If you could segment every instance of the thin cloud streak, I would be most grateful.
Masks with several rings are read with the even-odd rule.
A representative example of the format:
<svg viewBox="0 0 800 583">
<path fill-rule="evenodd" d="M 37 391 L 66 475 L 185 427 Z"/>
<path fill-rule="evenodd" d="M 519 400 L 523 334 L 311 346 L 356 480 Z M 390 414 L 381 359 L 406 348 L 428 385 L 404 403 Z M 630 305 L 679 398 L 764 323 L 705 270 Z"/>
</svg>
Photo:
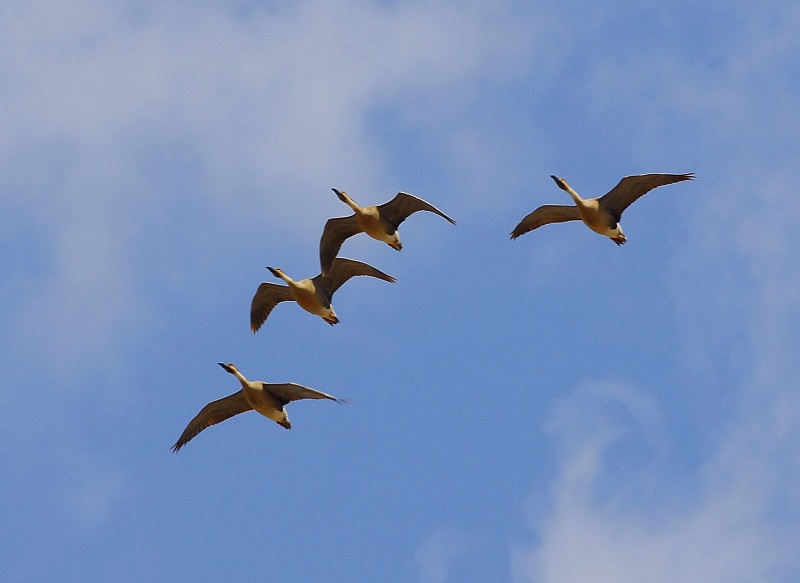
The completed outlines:
<svg viewBox="0 0 800 583">
<path fill-rule="evenodd" d="M 651 581 L 658 582 L 792 580 L 800 565 L 797 555 L 786 541 L 796 541 L 800 527 L 796 519 L 800 498 L 793 487 L 800 475 L 800 461 L 795 446 L 800 436 L 800 400 L 795 389 L 798 376 L 796 325 L 800 320 L 800 277 L 793 252 L 800 244 L 796 228 L 800 207 L 793 192 L 797 185 L 795 124 L 786 122 L 796 116 L 789 78 L 772 73 L 766 86 L 762 74 L 767 62 L 783 63 L 795 51 L 798 36 L 785 34 L 796 27 L 798 10 L 792 7 L 786 20 L 754 18 L 724 62 L 711 69 L 699 62 L 686 72 L 676 59 L 644 54 L 625 64 L 600 63 L 594 78 L 598 111 L 619 99 L 631 104 L 644 99 L 664 115 L 652 117 L 654 126 L 635 137 L 649 149 L 662 148 L 662 124 L 695 119 L 698 124 L 697 145 L 685 145 L 681 155 L 699 159 L 696 202 L 681 216 L 687 232 L 675 246 L 670 276 L 675 304 L 682 383 L 673 388 L 676 401 L 688 400 L 684 411 L 704 450 L 696 467 L 686 465 L 678 476 L 668 470 L 679 436 L 665 433 L 664 465 L 629 466 L 639 456 L 619 455 L 620 448 L 642 448 L 629 423 L 602 407 L 587 407 L 584 387 L 554 406 L 551 421 L 558 471 L 545 503 L 538 500 L 530 522 L 538 542 L 511 548 L 514 581 Z M 618 481 L 620 466 L 627 467 L 626 480 Z M 708 162 L 726 155 L 728 165 Z M 667 407 L 653 400 L 655 414 Z M 766 144 L 794 144 L 775 150 Z M 680 80 L 670 84 L 661 77 Z"/>
<path fill-rule="evenodd" d="M 793 388 L 800 373 L 795 356 L 797 348 L 787 326 L 798 321 L 798 292 L 800 280 L 789 251 L 800 243 L 791 226 L 796 220 L 796 202 L 787 193 L 792 180 L 787 174 L 781 180 L 768 180 L 752 190 L 732 183 L 725 193 L 731 206 L 752 209 L 740 215 L 731 212 L 727 230 L 715 229 L 716 244 L 699 249 L 726 249 L 729 255 L 720 263 L 703 251 L 675 262 L 679 321 L 703 313 L 702 338 L 684 337 L 689 352 L 697 353 L 700 362 L 708 362 L 710 351 L 734 353 L 747 366 L 724 373 L 736 383 L 719 388 L 736 396 L 733 419 L 708 411 L 705 418 L 717 426 L 718 439 L 710 438 L 713 449 L 695 473 L 683 476 L 684 485 L 668 487 L 673 478 L 662 473 L 647 477 L 651 469 L 633 469 L 633 482 L 650 481 L 657 489 L 613 491 L 608 488 L 608 478 L 614 474 L 613 449 L 627 433 L 625 424 L 601 408 L 589 408 L 572 398 L 554 406 L 553 421 L 560 469 L 551 494 L 553 509 L 532 522 L 540 542 L 532 548 L 516 547 L 511 554 L 516 580 L 544 582 L 584 580 L 621 582 L 646 580 L 658 582 L 786 580 L 800 565 L 785 541 L 797 539 L 797 521 L 774 520 L 783 510 L 800 508 L 800 498 L 786 484 L 796 483 L 800 468 L 794 446 L 800 438 L 800 399 Z M 723 336 L 731 311 L 725 304 L 741 286 L 748 290 L 747 301 L 739 304 L 736 336 Z M 771 225 L 763 238 L 741 237 L 755 225 Z M 711 389 L 702 383 L 691 385 L 693 392 Z M 704 288 L 714 300 L 710 305 L 706 295 L 691 292 Z M 712 215 L 715 196 L 705 204 Z M 700 430 L 706 440 L 712 426 Z M 753 206 L 753 197 L 759 197 L 762 204 Z"/>
<path fill-rule="evenodd" d="M 504 6 L 406 3 L 392 7 L 351 2 L 291 4 L 277 11 L 254 11 L 247 20 L 210 5 L 108 5 L 88 0 L 75 3 L 3 4 L 0 16 L 0 73 L 8 82 L 0 88 L 0 101 L 7 120 L 0 141 L 0 200 L 14 206 L 16 230 L 37 233 L 35 252 L 26 258 L 24 279 L 3 279 L 3 286 L 25 287 L 4 306 L 14 342 L 0 360 L 16 390 L 2 393 L 4 429 L 18 437 L 1 449 L 5 465 L 15 468 L 2 504 L 21 508 L 30 503 L 28 483 L 48 475 L 38 494 L 46 498 L 53 526 L 18 519 L 10 527 L 16 548 L 24 548 L 44 527 L 56 547 L 64 532 L 103 530 L 126 512 L 125 503 L 141 482 L 122 478 L 130 468 L 105 449 L 120 438 L 94 440 L 106 414 L 128 429 L 133 415 L 124 405 L 138 398 L 158 400 L 160 390 L 126 380 L 128 371 L 140 378 L 128 348 L 147 346 L 161 330 L 163 287 L 147 288 L 153 273 L 165 273 L 188 290 L 196 277 L 197 239 L 181 240 L 175 233 L 202 233 L 220 255 L 242 243 L 222 237 L 216 242 L 199 208 L 255 238 L 265 227 L 280 234 L 307 225 L 320 226 L 328 211 L 317 204 L 322 193 L 346 178 L 358 177 L 357 189 L 375 188 L 386 179 L 388 164 L 368 128 L 369 113 L 378 106 L 400 107 L 405 98 L 425 101 L 428 116 L 469 99 L 478 84 L 524 58 L 529 39 L 510 32 L 521 26 Z M 18 558 L 9 560 L 5 573 L 37 573 L 49 567 Z M 30 404 L 40 382 L 48 382 L 48 398 Z M 163 159 L 185 163 L 178 171 Z M 212 277 L 202 278 L 213 291 Z"/>
<path fill-rule="evenodd" d="M 467 554 L 479 545 L 479 541 L 474 537 L 465 534 L 457 529 L 442 526 L 427 536 L 417 549 L 416 559 L 419 575 L 419 582 L 424 583 L 446 583 L 450 578 L 450 568 L 453 563 Z"/>
<path fill-rule="evenodd" d="M 66 361 L 80 359 L 100 347 L 113 347 L 115 333 L 132 314 L 149 311 L 137 288 L 136 233 L 168 204 L 141 161 L 148 144 L 190 148 L 205 183 L 195 197 L 206 197 L 227 216 L 248 226 L 269 221 L 286 229 L 297 222 L 321 223 L 326 211 L 310 202 L 338 176 L 358 175 L 365 186 L 379 182 L 384 163 L 366 135 L 365 120 L 371 107 L 401 95 L 430 94 L 447 85 L 446 94 L 431 101 L 433 107 L 442 107 L 484 72 L 487 63 L 520 53 L 525 43 L 512 43 L 504 32 L 513 23 L 502 9 L 440 5 L 431 14 L 414 5 L 363 9 L 347 1 L 324 7 L 304 2 L 277 15 L 264 13 L 246 21 L 208 7 L 185 11 L 154 6 L 135 14 L 86 2 L 64 7 L 63 19 L 51 17 L 59 10 L 5 5 L 6 42 L 16 48 L 0 62 L 0 69 L 14 82 L 3 94 L 3 107 L 12 122 L 0 143 L 0 151 L 10 154 L 18 143 L 29 143 L 33 161 L 22 168 L 6 167 L 6 176 L 15 176 L 16 189 L 2 189 L 0 196 L 20 195 L 37 179 L 55 141 L 69 152 L 58 175 L 32 198 L 21 197 L 20 214 L 44 221 L 50 245 L 45 250 L 53 267 L 34 296 L 18 307 L 22 337 L 41 306 L 49 306 L 48 334 L 55 338 L 50 356 Z M 63 337 L 75 333 L 86 340 L 63 352 Z M 354 59 L 365 45 L 380 59 Z M 51 213 L 53 206 L 66 212 Z"/>
<path fill-rule="evenodd" d="M 512 550 L 512 570 L 516 581 L 554 582 L 583 580 L 624 582 L 645 580 L 658 582 L 778 580 L 797 564 L 782 541 L 784 533 L 770 523 L 771 506 L 777 502 L 783 477 L 778 474 L 786 458 L 767 433 L 760 431 L 744 416 L 742 429 L 734 428 L 730 436 L 689 485 L 682 485 L 680 498 L 654 492 L 651 484 L 668 481 L 667 476 L 655 474 L 659 479 L 653 482 L 652 468 L 634 469 L 622 491 L 607 487 L 619 461 L 614 458 L 613 448 L 626 445 L 624 425 L 589 407 L 582 414 L 602 415 L 604 427 L 576 438 L 573 425 L 558 424 L 557 441 L 569 440 L 572 444 L 560 461 L 560 469 L 551 494 L 552 509 L 533 522 L 539 542 L 532 548 L 518 546 Z M 636 443 L 635 436 L 626 439 Z"/>
</svg>

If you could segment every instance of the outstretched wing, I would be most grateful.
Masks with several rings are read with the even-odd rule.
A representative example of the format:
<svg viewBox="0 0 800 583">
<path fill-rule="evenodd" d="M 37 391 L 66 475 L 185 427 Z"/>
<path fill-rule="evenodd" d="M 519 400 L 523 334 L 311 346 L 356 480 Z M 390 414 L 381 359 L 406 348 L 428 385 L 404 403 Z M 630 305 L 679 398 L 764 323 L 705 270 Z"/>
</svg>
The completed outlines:
<svg viewBox="0 0 800 583">
<path fill-rule="evenodd" d="M 554 205 L 543 205 L 538 208 L 523 218 L 510 234 L 511 239 L 515 239 L 520 236 L 545 224 L 564 222 L 580 219 L 576 206 Z"/>
<path fill-rule="evenodd" d="M 176 452 L 203 430 L 238 414 L 243 413 L 252 409 L 246 400 L 243 391 L 241 390 L 236 393 L 218 400 L 212 402 L 208 404 L 191 420 L 177 441 L 172 447 L 172 451 Z"/>
<path fill-rule="evenodd" d="M 399 192 L 393 199 L 386 203 L 377 206 L 381 217 L 385 218 L 395 229 L 407 218 L 412 214 L 418 211 L 427 211 L 435 213 L 453 224 L 457 222 L 429 203 L 417 197 L 407 193 Z"/>
<path fill-rule="evenodd" d="M 621 179 L 615 187 L 599 199 L 601 206 L 612 214 L 618 220 L 625 209 L 642 196 L 654 188 L 678 182 L 693 179 L 693 172 L 684 174 L 649 174 L 628 176 Z"/>
<path fill-rule="evenodd" d="M 307 399 L 328 399 L 341 403 L 348 402 L 345 400 L 339 399 L 331 395 L 294 383 L 262 383 L 263 389 L 274 396 L 283 404 L 298 400 Z"/>
<path fill-rule="evenodd" d="M 396 282 L 395 278 L 366 263 L 346 258 L 337 257 L 333 262 L 331 268 L 326 276 L 319 275 L 312 279 L 316 285 L 322 287 L 330 298 L 348 279 L 357 276 L 371 276 L 392 283 Z"/>
<path fill-rule="evenodd" d="M 323 275 L 327 274 L 330 269 L 333 262 L 346 239 L 360 232 L 361 228 L 358 223 L 355 214 L 347 217 L 332 218 L 327 221 L 324 227 L 320 241 L 319 250 L 321 269 Z"/>
<path fill-rule="evenodd" d="M 251 303 L 250 318 L 251 331 L 254 333 L 258 331 L 274 307 L 280 302 L 293 300 L 289 287 L 268 282 L 262 282 L 259 286 L 255 295 Z"/>
</svg>

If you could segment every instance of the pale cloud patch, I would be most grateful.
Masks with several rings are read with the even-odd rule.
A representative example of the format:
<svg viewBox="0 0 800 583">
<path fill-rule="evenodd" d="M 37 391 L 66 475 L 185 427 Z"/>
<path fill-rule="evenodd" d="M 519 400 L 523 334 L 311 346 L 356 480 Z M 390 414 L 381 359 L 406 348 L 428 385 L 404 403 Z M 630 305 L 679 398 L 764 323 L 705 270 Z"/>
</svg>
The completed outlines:
<svg viewBox="0 0 800 583">
<path fill-rule="evenodd" d="M 531 548 L 519 546 L 512 550 L 512 571 L 516 581 L 554 582 L 559 581 L 637 582 L 744 581 L 772 580 L 786 565 L 776 534 L 770 527 L 766 512 L 774 490 L 769 461 L 758 452 L 734 447 L 735 438 L 703 469 L 699 476 L 678 487 L 682 496 L 676 498 L 652 486 L 668 480 L 649 464 L 625 469 L 627 487 L 621 488 L 612 477 L 620 460 L 630 464 L 630 453 L 615 459 L 614 447 L 627 446 L 634 447 L 657 445 L 662 439 L 650 433 L 646 426 L 657 415 L 654 405 L 643 393 L 627 389 L 623 398 L 608 391 L 609 385 L 604 389 L 583 388 L 557 405 L 549 427 L 560 447 L 560 468 L 551 490 L 551 505 L 532 519 L 539 543 Z M 610 414 L 609 402 L 630 412 L 630 424 Z M 596 393 L 590 399 L 594 404 L 586 401 L 587 393 Z"/>
<path fill-rule="evenodd" d="M 511 67 L 533 40 L 509 33 L 518 25 L 506 5 L 438 3 L 434 6 L 416 2 L 385 6 L 345 1 L 330 3 L 301 2 L 268 10 L 252 9 L 246 18 L 214 5 L 105 4 L 87 0 L 74 3 L 5 4 L 0 10 L 5 50 L 0 69 L 10 82 L 1 87 L 0 100 L 9 122 L 0 141 L 0 186 L 0 197 L 13 199 L 21 218 L 45 229 L 44 246 L 47 269 L 33 291 L 19 300 L 18 331 L 62 369 L 68 361 L 113 351 L 115 331 L 152 319 L 137 280 L 147 265 L 136 264 L 136 239 L 151 219 L 167 212 L 172 204 L 218 212 L 221 219 L 256 235 L 266 225 L 294 237 L 297 227 L 318 227 L 334 207 L 344 212 L 329 190 L 331 186 L 370 192 L 386 175 L 386 162 L 371 140 L 367 126 L 368 113 L 379 103 L 397 106 L 410 99 L 427 103 L 426 112 L 449 111 L 470 96 L 469 86 Z M 162 150 L 186 152 L 189 193 L 176 184 L 163 185 L 150 165 Z M 166 230 L 145 243 L 166 249 L 149 258 L 155 270 L 163 257 L 192 242 L 171 241 Z M 182 229 L 191 231 L 193 215 L 181 212 Z"/>
<path fill-rule="evenodd" d="M 800 276 L 796 268 L 798 204 L 790 192 L 797 171 L 783 170 L 766 177 L 748 176 L 724 181 L 719 189 L 703 187 L 696 218 L 703 241 L 686 241 L 672 265 L 680 343 L 679 358 L 686 371 L 674 398 L 690 398 L 683 425 L 694 426 L 702 454 L 696 468 L 689 465 L 675 475 L 669 471 L 675 435 L 648 429 L 660 416 L 658 404 L 641 391 L 591 383 L 555 404 L 548 428 L 553 437 L 559 470 L 549 493 L 550 505 L 538 503 L 530 518 L 538 543 L 512 549 L 513 572 L 516 581 L 651 581 L 659 583 L 702 581 L 789 581 L 800 566 L 792 543 L 798 536 L 800 460 L 795 447 L 800 435 L 800 399 L 797 394 L 797 324 L 800 320 Z M 639 463 L 651 457 L 666 463 Z"/>
<path fill-rule="evenodd" d="M 416 553 L 416 563 L 419 575 L 419 581 L 423 583 L 446 583 L 450 578 L 450 571 L 452 564 L 466 555 L 480 543 L 476 538 L 451 527 L 441 527 L 430 533 L 419 546 Z"/>
<path fill-rule="evenodd" d="M 688 400 L 681 426 L 688 426 L 699 441 L 698 451 L 676 452 L 699 460 L 674 473 L 669 471 L 677 436 L 658 431 L 649 437 L 644 419 L 658 419 L 660 406 L 642 391 L 625 391 L 629 398 L 619 398 L 606 388 L 582 387 L 554 406 L 550 425 L 559 469 L 546 504 L 538 503 L 529 520 L 538 538 L 533 546 L 518 545 L 512 551 L 513 574 L 518 582 L 593 581 L 714 582 L 791 581 L 800 566 L 793 543 L 798 535 L 800 460 L 795 446 L 800 438 L 800 399 L 797 394 L 797 326 L 800 321 L 800 280 L 794 251 L 800 244 L 796 228 L 800 207 L 791 191 L 799 176 L 781 155 L 763 164 L 776 170 L 760 175 L 745 172 L 716 177 L 713 185 L 698 184 L 700 195 L 687 222 L 696 235 L 682 242 L 671 267 L 679 341 L 680 384 L 672 388 L 676 399 Z M 665 463 L 639 464 L 643 445 Z M 671 418 L 668 427 L 679 427 Z"/>
<path fill-rule="evenodd" d="M 518 66 L 531 40 L 506 4 L 405 2 L 387 5 L 349 1 L 285 3 L 271 10 L 254 8 L 242 17 L 215 3 L 104 3 L 93 0 L 67 1 L 0 4 L 0 101 L 5 121 L 0 139 L 0 201 L 13 210 L 12 229 L 36 239 L 17 273 L 3 273 L 4 308 L 13 344 L 2 357 L 14 387 L 0 395 L 8 434 L 21 435 L 2 451 L 5 464 L 19 469 L 13 479 L 18 486 L 38 474 L 55 476 L 48 484 L 64 496 L 56 506 L 71 525 L 105 525 L 119 506 L 127 486 L 115 471 L 76 453 L 101 431 L 100 415 L 129 418 L 128 403 L 152 389 L 136 383 L 126 346 L 145 352 L 160 330 L 159 313 L 167 302 L 190 302 L 198 279 L 214 294 L 214 278 L 196 276 L 217 266 L 202 251 L 238 257 L 242 245 L 264 245 L 264 236 L 309 238 L 334 208 L 345 213 L 329 187 L 373 192 L 387 177 L 389 164 L 369 127 L 369 113 L 377 106 L 402 107 L 405 100 L 416 100 L 432 118 L 464 106 L 479 83 Z M 234 241 L 207 228 L 223 222 L 243 237 Z M 452 538 L 439 540 L 445 560 L 460 548 Z M 49 398 L 30 403 L 45 381 Z"/>
<path fill-rule="evenodd" d="M 107 526 L 114 514 L 114 507 L 124 500 L 131 493 L 131 485 L 123 476 L 118 469 L 108 466 L 104 467 L 94 463 L 89 464 L 81 464 L 82 470 L 80 474 L 72 477 L 73 481 L 70 485 L 71 491 L 67 491 L 63 501 L 66 513 L 72 518 L 73 522 L 88 530 Z"/>
</svg>

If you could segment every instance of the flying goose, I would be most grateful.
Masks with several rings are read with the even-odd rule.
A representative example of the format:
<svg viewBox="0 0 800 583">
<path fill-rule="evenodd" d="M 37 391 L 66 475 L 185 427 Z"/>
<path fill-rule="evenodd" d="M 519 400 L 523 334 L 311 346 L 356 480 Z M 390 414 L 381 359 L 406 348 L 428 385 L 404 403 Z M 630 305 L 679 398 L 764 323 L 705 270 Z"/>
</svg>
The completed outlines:
<svg viewBox="0 0 800 583">
<path fill-rule="evenodd" d="M 295 301 L 306 311 L 319 316 L 331 325 L 339 322 L 331 304 L 332 296 L 346 281 L 355 276 L 371 276 L 392 283 L 396 282 L 395 278 L 365 263 L 345 258 L 335 258 L 327 275 L 320 274 L 312 278 L 295 281 L 278 268 L 266 267 L 272 274 L 286 282 L 287 286 L 266 282 L 261 283 L 256 292 L 251 304 L 250 320 L 252 332 L 257 332 L 275 306 L 282 301 Z"/>
<path fill-rule="evenodd" d="M 345 240 L 363 231 L 374 239 L 385 242 L 391 247 L 399 251 L 402 247 L 397 230 L 400 224 L 412 214 L 418 211 L 430 211 L 440 216 L 453 224 L 457 224 L 454 220 L 426 201 L 405 192 L 400 192 L 390 201 L 380 205 L 361 207 L 345 192 L 332 188 L 333 192 L 354 211 L 353 215 L 330 219 L 326 222 L 320 242 L 320 260 L 322 273 L 326 274 Z"/>
<path fill-rule="evenodd" d="M 660 186 L 693 179 L 693 173 L 685 174 L 648 174 L 623 177 L 616 186 L 602 197 L 585 199 L 572 189 L 564 179 L 551 175 L 558 187 L 568 193 L 575 202 L 575 206 L 555 205 L 545 205 L 541 206 L 528 215 L 515 227 L 510 236 L 514 239 L 545 224 L 581 220 L 592 230 L 608 237 L 618 245 L 626 243 L 626 238 L 619 222 L 625 209 L 642 196 L 651 190 Z"/>
<path fill-rule="evenodd" d="M 304 399 L 329 399 L 341 404 L 346 401 L 307 387 L 292 383 L 267 383 L 259 381 L 250 381 L 231 363 L 217 363 L 225 370 L 238 378 L 243 388 L 233 394 L 208 404 L 192 419 L 171 449 L 175 453 L 203 430 L 238 414 L 253 410 L 274 421 L 287 429 L 291 429 L 291 424 L 284 407 L 288 402 Z"/>
</svg>

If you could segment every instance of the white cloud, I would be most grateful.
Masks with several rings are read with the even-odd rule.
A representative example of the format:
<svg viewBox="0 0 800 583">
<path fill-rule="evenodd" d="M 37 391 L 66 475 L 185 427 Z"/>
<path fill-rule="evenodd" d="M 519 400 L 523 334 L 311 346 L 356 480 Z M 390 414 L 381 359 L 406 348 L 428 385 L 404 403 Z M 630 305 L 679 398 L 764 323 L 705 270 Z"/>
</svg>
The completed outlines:
<svg viewBox="0 0 800 583">
<path fill-rule="evenodd" d="M 471 551 L 479 544 L 476 538 L 467 535 L 456 529 L 447 527 L 441 527 L 431 533 L 420 545 L 417 550 L 416 559 L 419 575 L 419 580 L 424 583 L 445 583 L 450 579 L 449 574 L 451 565 Z"/>
<path fill-rule="evenodd" d="M 626 390 L 624 397 L 607 393 L 607 386 L 587 400 L 585 387 L 557 405 L 551 426 L 561 449 L 559 473 L 553 484 L 549 510 L 540 510 L 532 522 L 539 542 L 531 549 L 520 545 L 512 551 L 512 570 L 516 581 L 554 582 L 559 581 L 635 582 L 744 581 L 776 580 L 797 559 L 790 559 L 770 518 L 770 505 L 776 503 L 776 472 L 784 459 L 760 430 L 733 428 L 732 434 L 696 477 L 677 486 L 665 487 L 672 479 L 659 468 L 630 466 L 632 455 L 614 455 L 614 446 L 638 448 L 654 441 L 646 436 L 654 413 L 651 402 L 641 393 Z M 635 423 L 626 423 L 609 413 L 609 399 L 629 412 Z M 612 479 L 623 463 L 625 480 Z M 633 429 L 644 430 L 622 438 Z"/>
<path fill-rule="evenodd" d="M 220 254 L 242 242 L 216 236 L 209 227 L 217 220 L 263 244 L 263 230 L 294 237 L 293 227 L 313 226 L 315 232 L 330 209 L 318 204 L 332 186 L 365 190 L 384 181 L 387 164 L 368 127 L 370 111 L 379 105 L 401 108 L 406 100 L 425 101 L 426 116 L 451 111 L 470 97 L 470 87 L 508 67 L 511 57 L 522 58 L 528 37 L 509 33 L 519 25 L 503 5 L 417 2 L 386 5 L 348 1 L 288 3 L 271 10 L 255 8 L 244 18 L 216 3 L 106 3 L 90 0 L 0 4 L 0 103 L 5 120 L 0 141 L 0 199 L 14 210 L 5 233 L 22 233 L 34 240 L 19 274 L 4 273 L 2 283 L 13 346 L 1 356 L 9 380 L 23 389 L 0 393 L 7 432 L 26 436 L 2 452 L 4 460 L 20 469 L 14 484 L 25 484 L 33 473 L 54 476 L 47 487 L 65 495 L 58 508 L 71 524 L 104 524 L 128 486 L 78 453 L 99 430 L 100 415 L 129 419 L 125 404 L 154 389 L 137 384 L 127 347 L 147 350 L 148 340 L 158 334 L 166 289 L 183 302 L 182 292 L 196 293 L 197 269 L 211 270 L 217 264 L 201 251 Z M 31 393 L 47 378 L 47 397 L 31 405 Z M 213 290 L 212 277 L 201 278 Z"/>
<path fill-rule="evenodd" d="M 798 109 L 794 77 L 779 74 L 790 54 L 796 53 L 798 9 L 789 6 L 787 19 L 770 19 L 761 14 L 746 22 L 723 61 L 712 64 L 696 57 L 690 67 L 674 56 L 638 55 L 624 65 L 607 62 L 598 67 L 594 78 L 598 110 L 619 99 L 626 103 L 648 102 L 659 115 L 650 116 L 653 127 L 635 137 L 648 150 L 661 151 L 682 131 L 661 132 L 669 124 L 696 124 L 696 144 L 683 143 L 673 158 L 698 160 L 695 198 L 680 213 L 686 233 L 676 245 L 670 273 L 679 346 L 674 401 L 689 403 L 670 412 L 687 418 L 669 418 L 663 426 L 688 428 L 698 440 L 695 451 L 672 451 L 685 437 L 659 431 L 648 437 L 650 422 L 668 414 L 642 391 L 626 391 L 628 398 L 608 392 L 610 384 L 583 387 L 555 405 L 551 421 L 558 471 L 544 504 L 538 497 L 530 521 L 537 543 L 512 548 L 512 569 L 516 581 L 710 582 L 793 581 L 800 566 L 793 543 L 798 537 L 800 458 L 795 447 L 800 437 L 800 411 L 797 327 L 800 322 L 800 277 L 795 250 L 800 246 L 800 204 L 794 193 L 798 181 L 795 121 Z M 640 462 L 652 455 L 656 463 Z"/>
<path fill-rule="evenodd" d="M 368 114 L 377 104 L 402 104 L 405 99 L 425 99 L 430 113 L 451 109 L 480 77 L 502 71 L 504 59 L 521 53 L 528 41 L 507 33 L 515 22 L 504 6 L 454 3 L 404 3 L 388 6 L 350 2 L 290 4 L 270 11 L 253 8 L 246 19 L 214 5 L 105 4 L 87 0 L 75 3 L 4 4 L 0 11 L 4 47 L 0 70 L 9 81 L 0 91 L 0 101 L 8 122 L 0 142 L 0 186 L 0 197 L 14 198 L 21 217 L 43 230 L 43 256 L 30 258 L 47 266 L 31 293 L 17 300 L 17 332 L 45 351 L 48 360 L 66 362 L 95 354 L 100 347 L 113 351 L 115 333 L 150 316 L 138 279 L 146 270 L 153 270 L 182 244 L 163 232 L 142 243 L 165 248 L 150 258 L 151 266 L 137 265 L 140 236 L 154 218 L 173 211 L 173 206 L 205 208 L 253 233 L 268 220 L 273 229 L 291 232 L 290 225 L 319 225 L 330 209 L 316 203 L 332 185 L 362 190 L 381 182 L 385 164 L 367 129 Z M 185 151 L 187 184 L 163 183 L 152 163 L 167 151 Z M 175 218 L 190 223 L 199 219 L 197 214 L 182 213 Z M 64 337 L 79 339 L 65 347 Z"/>
<path fill-rule="evenodd" d="M 797 228 L 800 206 L 793 192 L 800 178 L 795 165 L 796 148 L 771 153 L 752 147 L 765 142 L 785 143 L 790 126 L 781 121 L 781 106 L 762 119 L 749 101 L 757 94 L 759 77 L 745 62 L 746 78 L 724 76 L 695 84 L 693 91 L 709 96 L 716 105 L 714 117 L 727 123 L 705 125 L 701 143 L 714 144 L 732 155 L 728 164 L 697 176 L 697 198 L 683 213 L 690 233 L 676 248 L 671 273 L 678 331 L 681 385 L 671 388 L 680 402 L 688 398 L 687 419 L 669 419 L 669 427 L 690 426 L 701 441 L 696 452 L 679 452 L 698 461 L 673 474 L 668 470 L 673 461 L 670 444 L 679 442 L 678 435 L 647 436 L 645 419 L 659 419 L 661 407 L 638 391 L 610 396 L 608 389 L 582 388 L 555 405 L 551 419 L 558 469 L 547 504 L 538 504 L 531 520 L 538 543 L 512 549 L 514 579 L 542 583 L 561 581 L 740 582 L 793 580 L 800 563 L 792 544 L 800 532 L 797 516 L 800 500 L 795 486 L 800 475 L 800 457 L 795 450 L 800 434 L 800 398 L 797 394 L 798 362 L 797 324 L 800 320 L 800 282 L 795 251 L 800 244 Z M 652 443 L 662 443 L 659 465 L 636 464 Z M 621 416 L 608 406 L 609 399 L 630 413 Z M 737 143 L 728 143 L 730 134 L 741 133 Z M 736 98 L 728 101 L 714 98 L 726 93 Z M 708 104 L 696 94 L 688 101 Z M 770 95 L 781 94 L 781 88 L 771 87 Z"/>
</svg>

